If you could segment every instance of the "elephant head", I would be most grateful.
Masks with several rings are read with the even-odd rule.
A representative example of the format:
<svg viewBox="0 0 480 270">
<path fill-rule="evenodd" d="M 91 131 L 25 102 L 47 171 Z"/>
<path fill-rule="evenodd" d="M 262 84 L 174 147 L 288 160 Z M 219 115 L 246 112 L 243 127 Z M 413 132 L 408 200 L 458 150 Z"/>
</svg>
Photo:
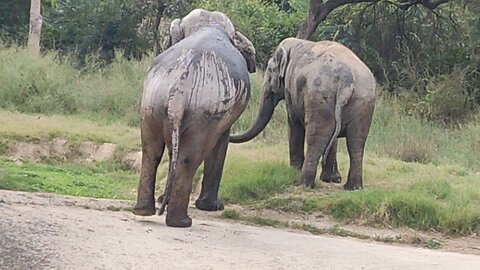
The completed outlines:
<svg viewBox="0 0 480 270">
<path fill-rule="evenodd" d="M 181 19 L 176 19 L 171 23 L 168 47 L 172 46 L 192 33 L 193 33 L 204 27 L 219 27 L 223 29 L 229 37 L 233 45 L 237 48 L 244 58 L 247 64 L 248 71 L 252 73 L 256 71 L 256 64 L 255 49 L 251 41 L 238 31 L 236 31 L 233 24 L 229 18 L 223 13 L 215 11 L 213 12 L 201 9 L 195 9 Z"/>
<path fill-rule="evenodd" d="M 290 53 L 289 46 L 286 42 L 282 42 L 273 54 L 269 61 L 264 75 L 262 97 L 258 115 L 253 125 L 243 134 L 235 135 L 230 136 L 230 142 L 237 143 L 247 142 L 257 136 L 267 125 L 273 115 L 274 109 L 279 102 L 280 101 L 285 98 L 285 84 L 287 73 L 288 65 L 290 61 Z"/>
</svg>

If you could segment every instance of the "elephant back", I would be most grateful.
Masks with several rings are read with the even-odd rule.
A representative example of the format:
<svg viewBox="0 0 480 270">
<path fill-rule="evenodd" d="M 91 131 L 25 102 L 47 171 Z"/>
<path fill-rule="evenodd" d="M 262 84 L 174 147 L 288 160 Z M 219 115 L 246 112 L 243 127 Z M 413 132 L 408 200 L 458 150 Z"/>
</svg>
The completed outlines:
<svg viewBox="0 0 480 270">
<path fill-rule="evenodd" d="M 240 110 L 234 108 L 246 106 L 250 92 L 250 84 L 245 61 L 242 56 L 232 44 L 222 30 L 206 28 L 197 32 L 182 40 L 155 58 L 145 83 L 144 93 L 141 106 L 168 107 L 168 101 L 172 100 L 183 104 L 183 108 L 190 111 L 203 111 L 205 115 L 211 116 L 235 113 Z M 225 118 L 229 119 L 237 115 L 233 115 Z"/>
</svg>

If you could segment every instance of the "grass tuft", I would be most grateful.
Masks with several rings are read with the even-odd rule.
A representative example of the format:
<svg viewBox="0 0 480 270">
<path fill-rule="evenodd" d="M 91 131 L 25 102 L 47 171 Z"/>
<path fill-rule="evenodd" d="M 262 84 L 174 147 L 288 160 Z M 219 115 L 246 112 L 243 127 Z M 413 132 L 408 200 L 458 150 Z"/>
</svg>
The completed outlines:
<svg viewBox="0 0 480 270">
<path fill-rule="evenodd" d="M 255 201 L 262 200 L 272 197 L 276 194 L 285 192 L 288 188 L 292 186 L 298 172 L 283 162 L 269 161 L 255 161 L 239 157 L 229 157 L 226 163 L 222 183 L 220 189 L 220 197 L 229 203 L 247 203 Z"/>
</svg>

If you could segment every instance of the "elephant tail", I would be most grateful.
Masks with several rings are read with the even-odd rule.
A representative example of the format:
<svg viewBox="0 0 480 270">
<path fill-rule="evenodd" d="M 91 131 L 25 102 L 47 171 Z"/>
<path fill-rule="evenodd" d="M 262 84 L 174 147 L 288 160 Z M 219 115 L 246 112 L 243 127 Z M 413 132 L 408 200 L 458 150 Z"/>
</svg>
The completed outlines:
<svg viewBox="0 0 480 270">
<path fill-rule="evenodd" d="M 184 99 L 182 95 L 177 92 L 174 92 L 170 94 L 168 102 L 168 108 L 167 112 L 169 120 L 172 126 L 172 148 L 171 150 L 172 154 L 170 164 L 171 164 L 167 179 L 166 189 L 164 193 L 163 199 L 160 207 L 158 215 L 162 215 L 164 212 L 169 200 L 174 181 L 176 177 L 176 170 L 178 158 L 179 150 L 180 134 L 180 130 L 184 112 Z"/>
<path fill-rule="evenodd" d="M 348 102 L 352 95 L 354 88 L 354 78 L 352 72 L 346 72 L 345 74 L 341 74 L 337 84 L 336 100 L 335 107 L 334 115 L 335 119 L 335 128 L 333 134 L 331 136 L 323 154 L 322 165 L 325 166 L 327 157 L 330 151 L 333 144 L 334 144 L 340 133 L 342 125 L 341 119 L 342 115 L 342 109 Z"/>
</svg>

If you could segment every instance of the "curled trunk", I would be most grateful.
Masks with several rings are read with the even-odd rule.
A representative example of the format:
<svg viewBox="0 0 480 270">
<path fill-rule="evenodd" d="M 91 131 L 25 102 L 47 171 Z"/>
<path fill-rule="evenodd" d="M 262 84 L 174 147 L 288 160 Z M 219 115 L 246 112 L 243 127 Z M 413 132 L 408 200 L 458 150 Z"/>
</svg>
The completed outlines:
<svg viewBox="0 0 480 270">
<path fill-rule="evenodd" d="M 263 93 L 263 97 L 261 103 L 258 115 L 254 124 L 245 132 L 241 134 L 231 135 L 229 141 L 233 143 L 241 143 L 249 141 L 256 137 L 266 126 L 272 117 L 275 106 L 277 105 L 279 100 L 275 98 L 275 96 L 273 92 L 266 90 Z"/>
</svg>

